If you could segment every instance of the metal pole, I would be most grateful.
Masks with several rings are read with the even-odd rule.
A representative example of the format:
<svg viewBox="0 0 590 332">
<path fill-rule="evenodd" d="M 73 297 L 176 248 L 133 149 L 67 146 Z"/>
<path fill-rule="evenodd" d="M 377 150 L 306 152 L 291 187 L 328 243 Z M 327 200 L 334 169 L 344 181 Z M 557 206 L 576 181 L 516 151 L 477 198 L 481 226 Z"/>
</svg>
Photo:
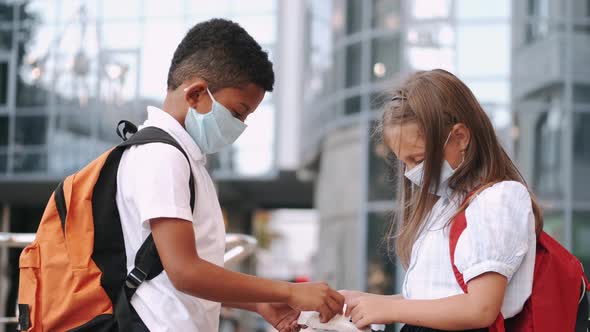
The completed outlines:
<svg viewBox="0 0 590 332">
<path fill-rule="evenodd" d="M 370 128 L 370 93 L 367 92 L 361 95 L 361 112 L 360 121 L 361 155 L 359 159 L 361 163 L 360 181 L 361 180 L 360 192 L 358 234 L 358 269 L 359 273 L 357 289 L 365 290 L 367 283 L 367 250 L 368 212 L 369 184 L 368 177 L 370 176 L 369 171 L 369 145 L 371 144 L 369 132 Z M 369 1 L 363 1 L 361 28 L 360 34 L 362 35 L 361 42 L 361 87 L 369 86 L 371 77 L 371 44 L 372 40 L 368 38 L 371 26 L 372 7 L 373 3 Z"/>
<path fill-rule="evenodd" d="M 6 273 L 0 274 L 0 312 L 5 314 L 6 310 L 6 304 L 8 297 L 10 287 L 11 287 L 9 275 L 8 248 L 6 247 L 0 247 L 0 271 L 5 271 Z M 7 204 L 3 204 L 0 217 L 1 218 L 0 231 L 3 232 L 8 232 L 10 227 L 10 206 Z M 0 332 L 5 332 L 5 326 L 0 322 Z"/>
<path fill-rule="evenodd" d="M 18 66 L 18 47 L 20 36 L 19 37 L 20 15 L 20 4 L 16 1 L 13 5 L 12 38 L 12 47 L 10 51 L 10 62 L 8 73 L 8 93 L 7 104 L 9 113 L 8 142 L 7 174 L 13 174 L 15 163 L 15 143 L 16 121 L 16 102 L 17 88 Z"/>
<path fill-rule="evenodd" d="M 562 128 L 564 149 L 564 175 L 565 179 L 564 198 L 564 233 L 563 242 L 566 248 L 571 251 L 573 248 L 573 187 L 573 133 L 573 79 L 572 75 L 573 65 L 573 56 L 572 52 L 573 42 L 573 0 L 566 0 L 565 5 L 565 34 L 564 43 L 565 47 L 563 68 L 564 72 L 564 99 L 563 103 L 564 111 L 564 123 Z"/>
</svg>

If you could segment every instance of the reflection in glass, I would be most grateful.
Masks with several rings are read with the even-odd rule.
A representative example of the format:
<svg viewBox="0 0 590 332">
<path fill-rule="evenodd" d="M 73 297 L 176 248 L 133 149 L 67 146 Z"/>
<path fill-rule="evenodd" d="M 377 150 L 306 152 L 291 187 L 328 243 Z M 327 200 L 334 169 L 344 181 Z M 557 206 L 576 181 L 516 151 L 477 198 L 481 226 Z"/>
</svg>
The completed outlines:
<svg viewBox="0 0 590 332">
<path fill-rule="evenodd" d="M 368 201 L 388 201 L 392 203 L 395 195 L 396 185 L 395 187 L 396 180 L 395 178 L 397 174 L 396 169 L 396 160 L 392 153 L 382 141 L 382 138 L 371 135 L 372 139 L 368 150 L 369 166 L 368 194 L 369 194 Z"/>
<path fill-rule="evenodd" d="M 126 18 L 136 18 L 141 10 L 141 4 L 140 0 L 127 0 L 123 1 L 119 0 L 101 0 L 102 6 L 102 15 L 105 20 L 113 19 Z"/>
<path fill-rule="evenodd" d="M 7 170 L 7 156 L 5 153 L 1 152 L 0 153 L 0 174 L 5 173 Z"/>
<path fill-rule="evenodd" d="M 6 62 L 0 62 L 0 106 L 5 105 L 6 105 L 7 101 L 8 89 L 8 63 Z"/>
<path fill-rule="evenodd" d="M 526 27 L 526 41 L 530 43 L 536 40 L 544 38 L 548 35 L 550 30 L 548 18 L 549 18 L 550 4 L 550 0 L 527 0 L 527 16 L 532 18 L 533 21 L 529 22 Z"/>
<path fill-rule="evenodd" d="M 360 112 L 361 108 L 361 96 L 356 96 L 346 99 L 345 104 L 345 114 L 351 114 Z"/>
<path fill-rule="evenodd" d="M 346 25 L 347 29 L 346 30 L 347 34 L 351 34 L 360 31 L 362 27 L 362 18 L 363 0 L 347 0 L 346 21 Z"/>
<path fill-rule="evenodd" d="M 494 24 L 476 25 L 470 24 L 468 25 L 459 25 L 456 33 L 457 53 L 456 57 L 457 71 L 460 75 L 479 77 L 488 77 L 509 76 L 511 56 L 511 46 L 510 42 L 511 30 L 509 24 Z M 485 65 L 481 64 L 485 61 Z"/>
<path fill-rule="evenodd" d="M 590 113 L 574 113 L 573 126 L 573 180 L 573 196 L 575 201 L 589 201 L 587 206 L 590 206 L 590 177 Z"/>
<path fill-rule="evenodd" d="M 46 171 L 47 167 L 47 156 L 45 152 L 29 152 L 21 151 L 17 150 L 14 155 L 14 173 L 24 172 L 29 173 L 42 172 Z"/>
<path fill-rule="evenodd" d="M 493 1 L 485 0 L 456 0 L 454 4 L 455 8 L 456 8 L 457 18 L 462 19 L 478 19 L 499 18 L 497 19 L 505 18 L 509 18 L 511 10 L 512 1 L 508 0 L 497 0 Z"/>
<path fill-rule="evenodd" d="M 0 116 L 0 149 L 7 146 L 8 145 L 9 137 L 8 138 L 9 129 L 8 131 L 9 125 L 9 120 L 8 116 Z"/>
<path fill-rule="evenodd" d="M 561 243 L 564 239 L 564 234 L 563 211 L 559 210 L 557 211 L 553 211 L 549 212 L 545 211 L 543 218 L 543 230 L 555 239 Z"/>
<path fill-rule="evenodd" d="M 352 45 L 351 45 L 346 48 L 346 65 L 345 69 L 346 73 L 346 87 L 352 87 L 360 84 L 361 78 L 361 52 L 362 50 L 361 43 L 357 43 Z"/>
<path fill-rule="evenodd" d="M 563 191 L 561 178 L 562 179 L 561 137 L 562 117 L 559 109 L 555 109 L 548 112 L 544 112 L 538 119 L 535 129 L 535 141 L 534 186 L 536 191 L 545 196 L 560 197 Z"/>
<path fill-rule="evenodd" d="M 396 267 L 394 263 L 390 260 L 385 243 L 383 240 L 389 225 L 391 217 L 390 213 L 379 213 L 371 212 L 368 216 L 367 243 L 367 251 L 366 255 L 367 259 L 367 281 L 366 288 L 369 293 L 389 295 L 394 294 Z"/>
<path fill-rule="evenodd" d="M 373 0 L 373 7 L 372 28 L 380 28 L 390 30 L 398 30 L 400 27 L 400 20 L 401 0 Z"/>
<path fill-rule="evenodd" d="M 372 81 L 386 80 L 392 77 L 400 71 L 401 63 L 401 53 L 400 36 L 397 35 L 392 37 L 384 37 L 373 39 L 371 43 L 372 53 L 372 62 L 371 60 L 372 68 Z"/>
<path fill-rule="evenodd" d="M 419 19 L 426 19 L 441 18 L 448 17 L 450 12 L 450 0 L 416 0 L 411 2 L 412 6 L 411 12 L 413 17 Z"/>
<path fill-rule="evenodd" d="M 439 68 L 454 72 L 454 63 L 453 50 L 449 48 L 414 47 L 412 46 L 407 49 L 406 60 L 412 69 L 419 70 L 429 70 Z"/>
<path fill-rule="evenodd" d="M 46 116 L 16 116 L 15 131 L 15 143 L 22 145 L 43 145 L 46 141 L 47 120 Z"/>
<path fill-rule="evenodd" d="M 574 212 L 573 215 L 574 230 L 573 234 L 574 238 L 573 237 L 574 243 L 573 252 L 581 261 L 584 266 L 584 270 L 586 271 L 586 275 L 590 277 L 590 241 L 587 240 L 590 239 L 590 212 L 586 211 L 584 212 Z"/>
</svg>

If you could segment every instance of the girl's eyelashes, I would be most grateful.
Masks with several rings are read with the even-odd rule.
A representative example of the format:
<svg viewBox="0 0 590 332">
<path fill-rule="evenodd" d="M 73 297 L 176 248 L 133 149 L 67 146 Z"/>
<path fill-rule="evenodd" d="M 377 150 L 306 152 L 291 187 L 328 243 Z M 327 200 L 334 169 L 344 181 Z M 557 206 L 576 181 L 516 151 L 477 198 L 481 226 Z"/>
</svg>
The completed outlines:
<svg viewBox="0 0 590 332">
<path fill-rule="evenodd" d="M 414 163 L 415 164 L 419 164 L 424 161 L 424 156 L 415 156 L 417 157 L 413 157 L 412 160 Z"/>
</svg>

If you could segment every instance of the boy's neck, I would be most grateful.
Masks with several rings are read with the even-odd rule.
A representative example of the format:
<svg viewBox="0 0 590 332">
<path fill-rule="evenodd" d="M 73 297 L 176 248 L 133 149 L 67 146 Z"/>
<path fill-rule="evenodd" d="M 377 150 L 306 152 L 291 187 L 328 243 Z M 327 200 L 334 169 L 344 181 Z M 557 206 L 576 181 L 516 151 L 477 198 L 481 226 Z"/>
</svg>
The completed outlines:
<svg viewBox="0 0 590 332">
<path fill-rule="evenodd" d="M 185 123 L 186 111 L 188 108 L 187 104 L 184 98 L 179 98 L 173 90 L 172 92 L 168 92 L 165 98 L 163 105 L 163 111 L 169 114 L 180 123 L 183 128 L 185 126 L 184 121 Z"/>
</svg>

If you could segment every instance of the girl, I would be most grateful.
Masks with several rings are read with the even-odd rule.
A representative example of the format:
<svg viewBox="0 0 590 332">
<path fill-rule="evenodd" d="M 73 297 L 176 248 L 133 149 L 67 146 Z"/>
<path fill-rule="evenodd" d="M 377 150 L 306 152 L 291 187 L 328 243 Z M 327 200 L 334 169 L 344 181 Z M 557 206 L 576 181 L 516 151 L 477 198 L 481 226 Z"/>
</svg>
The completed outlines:
<svg viewBox="0 0 590 332">
<path fill-rule="evenodd" d="M 399 160 L 400 182 L 398 193 L 398 212 L 387 237 L 389 244 L 394 240 L 397 257 L 407 270 L 401 295 L 387 296 L 345 291 L 347 313 L 359 328 L 374 323 L 406 323 L 402 331 L 471 330 L 486 331 L 494 322 L 500 313 L 507 319 L 519 313 L 531 293 L 535 258 L 536 233 L 542 230 L 542 220 L 539 207 L 521 175 L 500 144 L 488 117 L 468 87 L 451 73 L 438 69 L 414 74 L 397 90 L 386 105 L 379 132 L 387 146 Z M 453 219 L 463 208 L 465 213 L 467 227 L 459 238 L 454 256 L 455 265 L 467 284 L 468 293 L 464 293 L 455 278 L 451 263 L 449 244 L 449 229 Z M 467 205 L 462 205 L 469 193 L 473 193 Z"/>
</svg>

